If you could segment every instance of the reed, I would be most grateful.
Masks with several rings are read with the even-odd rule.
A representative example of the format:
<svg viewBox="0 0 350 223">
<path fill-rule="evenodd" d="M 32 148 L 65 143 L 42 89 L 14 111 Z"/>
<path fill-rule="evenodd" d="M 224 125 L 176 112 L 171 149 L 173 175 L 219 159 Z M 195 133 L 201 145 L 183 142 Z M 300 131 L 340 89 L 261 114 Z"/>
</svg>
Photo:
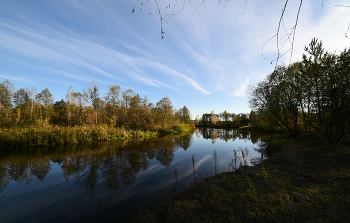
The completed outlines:
<svg viewBox="0 0 350 223">
<path fill-rule="evenodd" d="M 123 127 L 117 128 L 106 124 L 97 126 L 86 126 L 62 127 L 39 123 L 38 125 L 22 128 L 17 127 L 6 129 L 0 129 L 0 144 L 1 148 L 15 148 L 26 147 L 45 146 L 64 145 L 84 143 L 103 142 L 114 142 L 134 138 L 149 138 L 158 136 L 160 134 L 175 134 L 195 130 L 194 126 L 186 124 L 179 124 L 163 128 L 159 126 L 154 126 L 149 129 L 143 131 L 139 130 L 127 130 Z"/>
<path fill-rule="evenodd" d="M 21 128 L 0 129 L 0 146 L 3 148 L 36 147 L 37 146 L 46 146 L 63 145 L 84 143 L 103 142 L 114 142 L 131 138 L 139 138 L 137 137 L 146 138 L 158 136 L 158 132 L 142 131 L 127 131 L 123 128 L 116 128 L 106 125 L 101 125 L 95 127 L 83 126 L 69 127 L 47 126 L 36 126 Z"/>
</svg>

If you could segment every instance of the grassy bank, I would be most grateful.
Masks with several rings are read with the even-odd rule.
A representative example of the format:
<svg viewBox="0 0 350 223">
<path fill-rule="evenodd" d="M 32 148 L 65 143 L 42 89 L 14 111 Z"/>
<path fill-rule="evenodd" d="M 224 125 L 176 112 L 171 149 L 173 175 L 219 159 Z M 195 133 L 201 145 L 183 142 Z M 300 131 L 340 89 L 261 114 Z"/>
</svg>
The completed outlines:
<svg viewBox="0 0 350 223">
<path fill-rule="evenodd" d="M 115 142 L 133 138 L 147 138 L 159 136 L 159 135 L 174 134 L 189 131 L 196 127 L 186 124 L 177 124 L 165 128 L 159 127 L 153 127 L 152 129 L 144 131 L 138 130 L 127 130 L 124 128 L 117 128 L 107 125 L 103 125 L 92 127 L 87 126 L 65 127 L 59 127 L 50 125 L 34 126 L 22 128 L 18 128 L 0 129 L 0 146 L 3 148 L 10 148 L 29 147 L 44 146 L 65 145 L 82 143 L 105 142 Z"/>
<path fill-rule="evenodd" d="M 195 130 L 196 127 L 194 125 L 190 124 L 179 124 L 175 125 L 163 128 L 159 128 L 154 131 L 158 132 L 161 135 L 178 134 L 183 132 L 187 132 Z"/>
<path fill-rule="evenodd" d="M 254 167 L 242 167 L 234 172 L 224 173 L 205 179 L 200 183 L 193 184 L 191 188 L 178 194 L 166 202 L 158 202 L 147 208 L 138 211 L 134 216 L 133 222 L 350 222 L 350 145 L 345 143 L 334 145 L 328 144 L 313 135 L 302 135 L 297 141 L 282 136 L 269 145 L 266 149 L 273 157 Z"/>
</svg>

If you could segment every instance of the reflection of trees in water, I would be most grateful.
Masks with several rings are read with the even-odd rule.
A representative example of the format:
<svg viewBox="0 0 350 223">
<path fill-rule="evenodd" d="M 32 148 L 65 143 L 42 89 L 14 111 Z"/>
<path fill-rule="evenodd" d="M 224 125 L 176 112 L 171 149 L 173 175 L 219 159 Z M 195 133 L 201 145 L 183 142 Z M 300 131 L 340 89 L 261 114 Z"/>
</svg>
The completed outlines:
<svg viewBox="0 0 350 223">
<path fill-rule="evenodd" d="M 21 183 L 24 181 L 28 184 L 33 180 L 33 175 L 31 169 L 31 165 L 33 164 L 29 161 L 26 162 L 12 163 L 9 165 L 9 171 L 10 179 L 18 182 Z"/>
<path fill-rule="evenodd" d="M 33 176 L 42 181 L 49 172 L 51 169 L 51 161 L 46 159 L 38 159 L 36 160 L 20 160 L 16 162 L 9 162 L 6 164 L 1 165 L 0 172 L 0 181 L 1 179 L 0 186 L 0 193 L 4 188 L 3 184 L 4 185 L 8 185 L 7 181 L 11 180 L 16 181 L 20 183 L 24 182 L 28 184 L 33 180 Z"/>
<path fill-rule="evenodd" d="M 36 176 L 39 180 L 43 181 L 46 175 L 50 172 L 51 168 L 51 160 L 41 159 L 40 158 L 37 162 L 33 162 L 31 166 L 31 171 L 35 177 Z"/>
<path fill-rule="evenodd" d="M 95 152 L 88 154 L 82 156 L 81 162 L 85 163 L 86 168 L 81 171 L 76 172 L 75 175 L 76 182 L 79 186 L 81 190 L 82 189 L 87 192 L 89 196 L 93 196 L 93 191 L 97 185 L 97 179 L 99 174 L 98 172 L 100 168 L 100 164 L 101 154 L 98 154 Z"/>
<path fill-rule="evenodd" d="M 93 196 L 94 190 L 99 183 L 98 178 L 103 177 L 103 183 L 108 190 L 117 190 L 121 183 L 127 185 L 133 183 L 136 178 L 138 172 L 141 170 L 145 171 L 150 166 L 149 161 L 155 158 L 163 165 L 169 167 L 173 159 L 175 151 L 179 148 L 186 150 L 191 146 L 193 140 L 191 135 L 185 135 L 181 136 L 170 136 L 140 141 L 132 141 L 126 142 L 121 145 L 111 144 L 103 144 L 96 147 L 87 145 L 78 147 L 73 145 L 71 151 L 67 148 L 60 148 L 57 152 L 54 149 L 46 150 L 40 154 L 40 150 L 34 152 L 39 154 L 31 154 L 30 157 L 44 157 L 37 159 L 29 157 L 24 150 L 23 154 L 9 155 L 10 159 L 0 159 L 0 193 L 6 188 L 10 180 L 29 183 L 33 180 L 33 176 L 42 181 L 50 171 L 53 163 L 60 165 L 63 171 L 64 178 L 69 181 L 72 175 L 80 189 L 85 191 L 89 196 Z"/>
<path fill-rule="evenodd" d="M 196 135 L 201 135 L 205 139 L 211 139 L 213 144 L 215 143 L 217 138 L 218 139 L 223 140 L 227 142 L 230 140 L 235 141 L 236 139 L 245 140 L 249 140 L 254 144 L 255 144 L 261 141 L 266 141 L 270 140 L 274 138 L 273 134 L 266 134 L 254 132 L 249 133 L 247 132 L 242 132 L 235 129 L 224 129 L 204 128 L 199 128 L 197 129 L 196 130 Z"/>
<path fill-rule="evenodd" d="M 4 165 L 0 165 L 0 195 L 2 192 L 7 186 L 9 184 L 10 178 L 8 171 L 8 166 Z"/>
<path fill-rule="evenodd" d="M 236 139 L 245 140 L 245 141 L 250 140 L 253 144 L 257 146 L 258 147 L 253 149 L 259 153 L 264 155 L 264 159 L 268 158 L 265 154 L 261 153 L 263 152 L 267 142 L 271 141 L 275 138 L 277 134 L 271 133 L 266 134 L 266 133 L 253 132 L 247 133 L 249 132 L 242 132 L 235 129 L 224 129 L 204 128 L 197 128 L 195 133 L 198 138 L 200 135 L 205 139 L 211 139 L 214 145 L 217 139 L 223 140 L 227 142 L 230 140 L 235 141 Z M 251 158 L 250 159 L 250 163 L 255 164 L 253 165 L 260 163 L 262 157 L 253 157 Z M 233 167 L 233 162 L 229 165 Z"/>
<path fill-rule="evenodd" d="M 216 144 L 215 143 L 219 135 L 218 134 L 217 130 L 213 130 L 211 135 L 212 143 L 212 144 Z"/>
<path fill-rule="evenodd" d="M 182 148 L 186 151 L 191 145 L 193 141 L 192 134 L 187 134 L 189 135 L 185 135 L 177 137 L 174 138 L 174 145 L 176 148 L 174 149 Z"/>
<path fill-rule="evenodd" d="M 245 139 L 247 138 L 249 134 L 246 134 L 242 132 L 240 132 L 235 129 L 222 129 L 204 128 L 203 128 L 198 129 L 198 130 L 204 139 L 212 139 L 213 141 L 218 138 L 221 140 L 225 140 L 226 142 L 232 139 L 233 141 L 237 139 L 237 138 L 241 139 Z"/>
</svg>

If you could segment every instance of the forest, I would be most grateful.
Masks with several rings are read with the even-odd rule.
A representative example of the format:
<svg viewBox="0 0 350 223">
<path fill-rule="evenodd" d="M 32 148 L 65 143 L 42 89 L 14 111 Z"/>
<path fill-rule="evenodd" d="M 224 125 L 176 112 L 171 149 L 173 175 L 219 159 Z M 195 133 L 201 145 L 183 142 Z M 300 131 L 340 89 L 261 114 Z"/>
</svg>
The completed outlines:
<svg viewBox="0 0 350 223">
<path fill-rule="evenodd" d="M 250 98 L 249 103 L 254 112 L 250 119 L 251 125 L 267 129 L 280 129 L 286 132 L 291 136 L 295 138 L 299 137 L 301 132 L 313 132 L 318 134 L 321 138 L 331 142 L 339 142 L 350 138 L 350 48 L 344 49 L 343 51 L 331 53 L 324 50 L 322 41 L 313 39 L 309 45 L 305 47 L 302 61 L 292 63 L 288 65 L 281 64 L 277 66 L 273 72 L 255 86 L 250 86 L 249 91 Z"/>
<path fill-rule="evenodd" d="M 296 138 L 303 132 L 310 132 L 317 133 L 321 138 L 331 142 L 338 142 L 346 140 L 350 138 L 350 48 L 346 49 L 337 53 L 328 53 L 323 47 L 323 42 L 314 38 L 309 45 L 305 47 L 302 61 L 288 64 L 290 65 L 281 64 L 276 67 L 273 72 L 255 86 L 249 86 L 248 90 L 249 96 L 249 103 L 252 110 L 249 114 L 239 113 L 239 114 L 224 112 L 216 114 L 214 112 L 203 114 L 202 117 L 197 116 L 195 121 L 197 125 L 210 126 L 244 126 L 248 125 L 264 131 L 268 130 L 273 131 L 283 131 Z"/>
<path fill-rule="evenodd" d="M 189 109 L 185 106 L 179 109 L 174 108 L 170 99 L 168 96 L 163 98 L 155 104 L 151 103 L 146 96 L 142 97 L 130 89 L 121 92 L 121 86 L 114 84 L 109 85 L 108 90 L 104 97 L 101 97 L 99 88 L 96 80 L 93 80 L 88 87 L 79 92 L 74 91 L 72 85 L 68 89 L 65 100 L 54 101 L 54 97 L 47 87 L 39 93 L 35 87 L 30 88 L 23 88 L 16 90 L 8 79 L 0 83 L 0 136 L 3 145 L 8 146 L 19 145 L 30 146 L 60 144 L 67 144 L 97 141 L 115 141 L 135 136 L 148 137 L 160 133 L 175 133 L 189 130 L 195 128 L 191 124 Z"/>
<path fill-rule="evenodd" d="M 217 114 L 213 111 L 210 113 L 206 113 L 202 115 L 202 117 L 197 116 L 195 120 L 195 121 L 197 125 L 209 126 L 213 125 L 220 126 L 231 126 L 229 127 L 238 126 L 244 126 L 249 124 L 250 122 L 250 115 L 255 112 L 253 111 L 252 110 L 250 114 L 241 113 L 235 114 L 237 113 L 230 113 L 225 110 L 225 111 L 218 114 Z"/>
</svg>

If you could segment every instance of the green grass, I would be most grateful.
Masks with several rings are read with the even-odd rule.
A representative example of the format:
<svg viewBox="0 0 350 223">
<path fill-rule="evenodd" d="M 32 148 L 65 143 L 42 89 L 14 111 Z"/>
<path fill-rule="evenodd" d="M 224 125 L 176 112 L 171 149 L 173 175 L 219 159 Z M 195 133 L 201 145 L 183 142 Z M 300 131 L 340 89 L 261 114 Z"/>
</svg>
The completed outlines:
<svg viewBox="0 0 350 223">
<path fill-rule="evenodd" d="M 136 212 L 132 221 L 137 222 L 350 222 L 350 154 L 349 143 L 333 144 L 328 144 L 311 134 L 304 134 L 297 140 L 290 139 L 284 135 L 275 140 L 274 151 L 273 157 L 254 167 L 240 168 L 237 172 L 223 173 L 206 179 L 187 190 L 176 195 L 166 202 L 157 202 Z M 300 200 L 297 193 L 308 196 L 308 200 Z M 267 150 L 272 149 L 268 146 Z"/>
<path fill-rule="evenodd" d="M 189 132 L 195 130 L 195 126 L 194 125 L 184 124 L 176 124 L 178 125 L 174 125 L 163 128 L 158 129 L 157 132 L 161 135 L 177 134 L 185 132 Z"/>
</svg>

